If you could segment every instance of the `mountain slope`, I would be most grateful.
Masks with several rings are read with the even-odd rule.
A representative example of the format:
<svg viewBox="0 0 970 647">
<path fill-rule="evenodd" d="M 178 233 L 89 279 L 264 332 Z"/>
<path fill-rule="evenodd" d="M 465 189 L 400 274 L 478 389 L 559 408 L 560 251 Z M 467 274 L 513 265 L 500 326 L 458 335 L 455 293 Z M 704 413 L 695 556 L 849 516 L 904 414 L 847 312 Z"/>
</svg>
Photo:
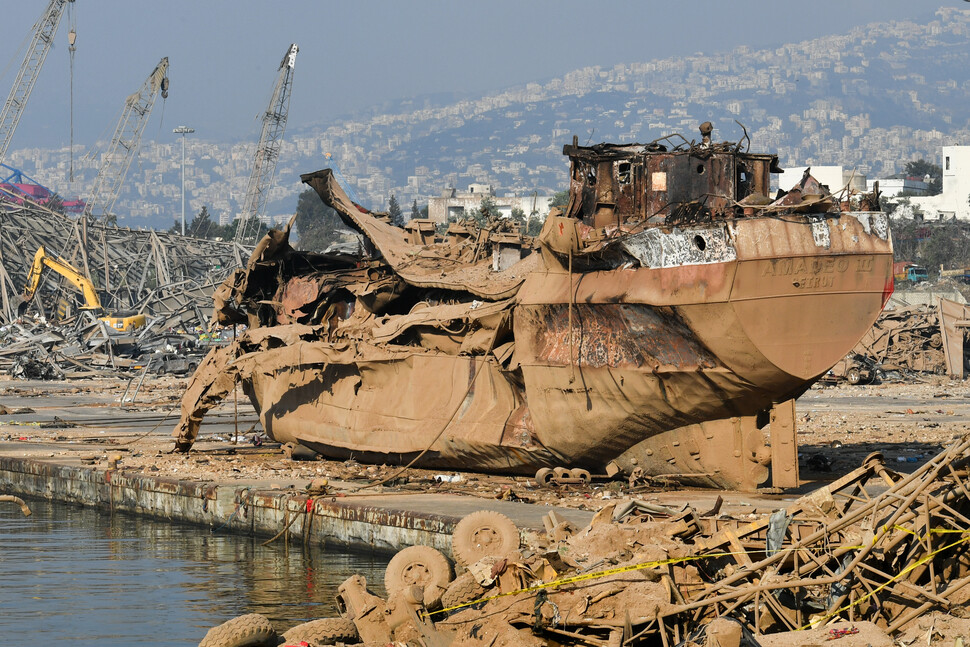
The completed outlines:
<svg viewBox="0 0 970 647">
<path fill-rule="evenodd" d="M 326 166 L 323 155 L 330 152 L 368 207 L 383 208 L 392 192 L 402 205 L 421 204 L 447 187 L 487 181 L 501 193 L 547 193 L 566 187 L 566 162 L 560 151 L 575 133 L 582 143 L 648 141 L 673 133 L 695 140 L 699 122 L 713 121 L 716 138 L 738 141 L 743 134 L 735 119 L 746 126 L 753 151 L 778 153 L 783 166 L 841 164 L 874 177 L 901 171 L 906 162 L 920 157 L 938 161 L 940 145 L 970 142 L 970 46 L 970 9 L 941 8 L 920 21 L 875 23 L 828 37 L 761 50 L 740 47 L 730 52 L 576 70 L 563 76 L 479 97 L 453 101 L 446 94 L 387 102 L 393 111 L 333 122 L 327 127 L 290 128 L 286 135 L 270 205 L 270 214 L 292 213 L 300 190 L 299 174 Z M 186 183 L 192 215 L 205 203 L 215 215 L 236 213 L 243 196 L 253 147 L 188 140 Z M 178 171 L 172 144 L 148 144 L 139 157 L 139 171 L 116 207 L 128 224 L 169 225 L 178 208 Z M 18 165 L 52 188 L 66 185 L 64 152 L 19 151 Z"/>
</svg>

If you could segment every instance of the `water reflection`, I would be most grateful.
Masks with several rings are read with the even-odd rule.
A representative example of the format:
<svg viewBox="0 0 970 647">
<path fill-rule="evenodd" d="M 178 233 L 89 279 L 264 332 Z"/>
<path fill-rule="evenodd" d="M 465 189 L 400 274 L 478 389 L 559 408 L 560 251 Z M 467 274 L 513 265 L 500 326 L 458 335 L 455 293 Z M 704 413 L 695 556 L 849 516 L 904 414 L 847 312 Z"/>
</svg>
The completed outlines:
<svg viewBox="0 0 970 647">
<path fill-rule="evenodd" d="M 194 646 L 209 627 L 237 615 L 254 612 L 264 614 L 281 630 L 306 620 L 336 615 L 332 603 L 338 584 L 355 572 L 364 574 L 372 588 L 381 593 L 385 557 L 307 550 L 292 542 L 286 551 L 281 540 L 269 547 L 259 546 L 259 540 L 216 534 L 191 526 L 161 523 L 120 513 L 111 514 L 30 499 L 34 515 L 24 519 L 16 505 L 0 506 L 0 644 L 23 644 L 40 639 L 47 641 L 69 640 L 71 645 L 128 646 L 135 644 Z"/>
</svg>

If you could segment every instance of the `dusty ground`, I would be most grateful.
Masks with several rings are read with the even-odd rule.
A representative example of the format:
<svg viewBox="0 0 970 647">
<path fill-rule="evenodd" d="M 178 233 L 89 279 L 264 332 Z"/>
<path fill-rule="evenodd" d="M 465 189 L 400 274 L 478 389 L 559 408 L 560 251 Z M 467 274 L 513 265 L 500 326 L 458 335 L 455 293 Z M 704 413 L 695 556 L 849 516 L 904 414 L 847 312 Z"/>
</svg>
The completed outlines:
<svg viewBox="0 0 970 647">
<path fill-rule="evenodd" d="M 531 478 L 466 474 L 457 475 L 458 482 L 438 482 L 437 477 L 457 478 L 454 473 L 412 469 L 400 475 L 398 467 L 361 465 L 354 461 L 294 461 L 286 459 L 276 444 L 264 437 L 252 407 L 240 391 L 235 406 L 231 397 L 207 417 L 193 451 L 187 455 L 170 453 L 179 400 L 188 380 L 174 377 L 148 377 L 133 402 L 121 402 L 128 381 L 109 379 L 92 379 L 69 382 L 28 382 L 0 379 L 0 454 L 83 461 L 104 466 L 118 456 L 120 468 L 188 479 L 238 481 L 269 480 L 282 486 L 303 487 L 312 478 L 326 478 L 339 487 L 353 489 L 392 477 L 381 489 L 455 491 L 475 496 L 518 499 L 594 510 L 618 496 L 654 497 L 672 486 L 648 485 L 632 489 L 623 481 L 593 483 L 593 487 L 569 486 L 555 490 L 537 487 Z M 970 429 L 970 385 L 934 377 L 923 383 L 858 386 L 815 386 L 799 400 L 797 408 L 803 491 L 857 467 L 865 456 L 874 451 L 883 452 L 890 467 L 906 473 Z M 264 442 L 255 447 L 253 437 Z"/>
<path fill-rule="evenodd" d="M 865 456 L 876 451 L 883 453 L 889 466 L 901 472 L 907 472 L 941 450 L 944 446 L 970 431 L 970 387 L 967 383 L 932 376 L 922 383 L 885 384 L 862 386 L 816 386 L 800 398 L 797 405 L 798 432 L 803 478 L 827 479 L 857 467 Z"/>
<path fill-rule="evenodd" d="M 262 436 L 255 413 L 241 393 L 235 406 L 231 397 L 207 417 L 198 443 L 189 455 L 173 454 L 170 434 L 178 414 L 178 402 L 187 380 L 173 377 L 152 377 L 143 384 L 134 403 L 121 401 L 128 381 L 101 379 L 54 383 L 14 381 L 0 378 L 0 454 L 107 466 L 116 459 L 120 469 L 177 478 L 246 483 L 257 482 L 286 487 L 304 488 L 312 479 L 325 478 L 336 488 L 350 492 L 390 477 L 391 482 L 368 491 L 420 491 L 455 492 L 485 498 L 500 498 L 595 510 L 618 498 L 634 497 L 669 504 L 691 502 L 700 509 L 704 498 L 718 495 L 712 492 L 671 491 L 655 484 L 631 489 L 625 481 L 599 482 L 589 487 L 569 486 L 556 490 L 538 487 L 531 478 L 460 473 L 458 482 L 437 482 L 440 471 L 410 470 L 401 475 L 398 467 L 361 465 L 353 461 L 291 461 L 270 438 L 255 446 Z M 740 506 L 753 517 L 777 507 L 779 498 L 790 498 L 857 467 L 868 453 L 882 451 L 890 467 L 907 473 L 970 429 L 970 384 L 931 377 L 927 382 L 865 386 L 817 386 L 800 398 L 797 409 L 803 486 L 796 491 L 777 496 L 722 492 L 729 505 Z M 923 616 L 896 639 L 903 645 L 953 645 L 956 638 L 970 636 L 970 623 L 963 608 Z M 862 645 L 858 640 L 842 639 L 843 644 Z"/>
</svg>

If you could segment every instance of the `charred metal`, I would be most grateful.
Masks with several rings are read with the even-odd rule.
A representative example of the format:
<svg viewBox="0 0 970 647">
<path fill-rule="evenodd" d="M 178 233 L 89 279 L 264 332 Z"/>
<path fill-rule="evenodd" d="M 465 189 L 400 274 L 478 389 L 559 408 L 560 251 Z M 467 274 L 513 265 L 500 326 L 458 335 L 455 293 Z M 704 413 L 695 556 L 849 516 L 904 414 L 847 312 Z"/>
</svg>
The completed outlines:
<svg viewBox="0 0 970 647">
<path fill-rule="evenodd" d="M 190 449 L 205 413 L 241 381 L 268 432 L 275 440 L 301 444 L 327 456 L 391 463 L 523 473 L 558 465 L 600 471 L 611 461 L 700 483 L 750 489 L 765 481 L 774 460 L 776 486 L 797 480 L 791 402 L 846 354 L 872 324 L 884 304 L 893 257 L 887 219 L 875 210 L 879 195 L 827 190 L 807 172 L 794 190 L 768 197 L 770 173 L 778 170 L 775 155 L 749 153 L 741 143 L 713 143 L 706 123 L 699 144 L 674 135 L 648 144 L 565 146 L 571 165 L 569 202 L 564 211 L 551 213 L 537 238 L 526 237 L 508 220 L 492 217 L 482 226 L 458 221 L 439 237 L 428 222 L 412 221 L 405 230 L 352 202 L 327 169 L 302 177 L 363 241 L 357 254 L 302 253 L 289 246 L 289 228 L 271 232 L 256 248 L 246 268 L 235 271 L 214 294 L 216 322 L 249 326 L 234 344 L 210 354 L 189 386 L 175 433 L 177 448 Z M 787 421 L 772 429 L 776 447 L 767 448 L 762 429 L 770 419 Z"/>
</svg>

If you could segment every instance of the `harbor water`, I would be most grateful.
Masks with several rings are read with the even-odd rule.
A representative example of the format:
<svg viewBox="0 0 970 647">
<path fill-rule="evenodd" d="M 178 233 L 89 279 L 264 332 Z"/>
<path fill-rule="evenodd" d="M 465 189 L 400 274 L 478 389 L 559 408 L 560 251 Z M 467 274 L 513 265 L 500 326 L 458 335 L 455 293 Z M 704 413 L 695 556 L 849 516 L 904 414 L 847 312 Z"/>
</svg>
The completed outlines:
<svg viewBox="0 0 970 647">
<path fill-rule="evenodd" d="M 261 546 L 262 539 L 214 533 L 204 528 L 36 500 L 27 500 L 34 514 L 26 519 L 15 504 L 0 504 L 0 641 L 0 645 L 65 644 L 74 646 L 127 647 L 133 645 L 182 646 L 197 645 L 209 628 L 243 613 L 259 613 L 268 617 L 280 632 L 304 621 L 337 615 L 332 602 L 338 585 L 354 573 L 364 574 L 371 589 L 382 594 L 385 557 L 327 551 L 319 547 L 305 549 L 298 543 L 285 546 L 281 538 L 269 546 Z"/>
</svg>

